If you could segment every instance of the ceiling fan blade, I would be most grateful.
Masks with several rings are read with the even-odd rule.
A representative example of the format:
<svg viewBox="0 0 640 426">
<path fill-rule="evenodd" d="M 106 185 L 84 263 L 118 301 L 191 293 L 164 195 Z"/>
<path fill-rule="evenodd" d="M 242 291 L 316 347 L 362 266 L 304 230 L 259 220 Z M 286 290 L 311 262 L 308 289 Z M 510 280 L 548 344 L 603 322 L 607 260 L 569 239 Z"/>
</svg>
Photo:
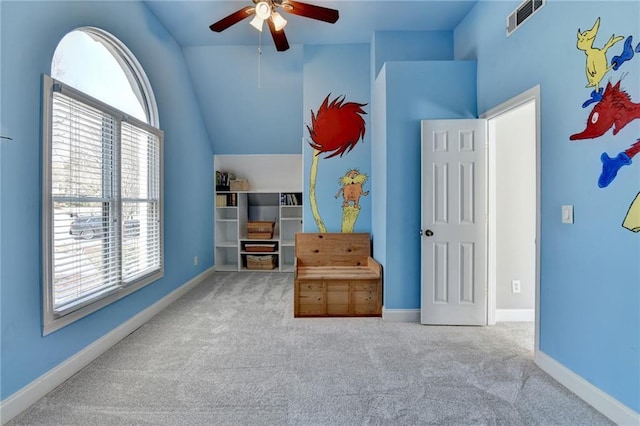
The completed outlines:
<svg viewBox="0 0 640 426">
<path fill-rule="evenodd" d="M 289 46 L 284 30 L 276 31 L 275 26 L 271 19 L 268 19 L 267 22 L 272 36 L 276 47 L 277 51 L 285 51 L 289 49 Z"/>
<path fill-rule="evenodd" d="M 220 32 L 237 23 L 251 15 L 255 13 L 255 7 L 248 6 L 239 10 L 216 22 L 210 26 L 211 31 Z"/>
<path fill-rule="evenodd" d="M 338 10 L 323 7 L 306 3 L 294 1 L 295 0 L 283 0 L 281 5 L 286 12 L 297 15 L 309 18 L 323 21 L 331 23 L 335 23 L 339 19 L 339 14 Z"/>
</svg>

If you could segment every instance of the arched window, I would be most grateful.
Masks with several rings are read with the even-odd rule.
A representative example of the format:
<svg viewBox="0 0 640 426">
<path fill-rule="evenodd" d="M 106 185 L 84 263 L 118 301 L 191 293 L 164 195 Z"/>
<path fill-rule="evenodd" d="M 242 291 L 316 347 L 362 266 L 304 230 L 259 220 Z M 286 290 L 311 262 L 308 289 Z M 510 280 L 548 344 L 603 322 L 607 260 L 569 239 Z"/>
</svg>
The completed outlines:
<svg viewBox="0 0 640 426">
<path fill-rule="evenodd" d="M 69 32 L 60 42 L 53 56 L 51 76 L 43 76 L 43 240 L 44 244 L 43 315 L 43 334 L 48 334 L 158 279 L 163 275 L 162 218 L 162 133 L 158 128 L 158 116 L 153 92 L 142 67 L 125 45 L 113 36 L 100 29 L 85 27 Z"/>
<path fill-rule="evenodd" d="M 155 127 L 159 127 L 156 104 L 152 89 L 142 68 L 135 57 L 124 44 L 110 34 L 97 28 L 85 27 L 73 31 L 65 35 L 56 48 L 52 62 L 51 77 L 77 89 Z"/>
</svg>

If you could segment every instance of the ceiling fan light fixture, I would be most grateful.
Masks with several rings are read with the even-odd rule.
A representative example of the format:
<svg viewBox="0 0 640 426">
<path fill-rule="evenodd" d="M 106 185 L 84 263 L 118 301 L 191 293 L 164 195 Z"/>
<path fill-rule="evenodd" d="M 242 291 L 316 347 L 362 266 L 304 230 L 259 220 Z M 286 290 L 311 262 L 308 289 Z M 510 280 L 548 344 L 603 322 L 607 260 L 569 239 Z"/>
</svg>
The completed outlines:
<svg viewBox="0 0 640 426">
<path fill-rule="evenodd" d="M 280 31 L 286 26 L 287 22 L 277 11 L 274 11 L 271 15 L 271 19 L 274 25 L 275 31 Z"/>
<path fill-rule="evenodd" d="M 261 1 L 256 4 L 255 10 L 256 16 L 263 20 L 268 19 L 271 14 L 272 10 L 271 7 L 268 3 L 264 1 Z"/>
<path fill-rule="evenodd" d="M 261 1 L 256 4 L 255 9 L 255 15 L 253 19 L 252 19 L 250 23 L 253 27 L 262 32 L 264 20 L 268 19 L 271 15 L 271 7 L 266 1 Z"/>
<path fill-rule="evenodd" d="M 264 19 L 260 18 L 256 13 L 256 16 L 250 21 L 250 25 L 257 29 L 258 31 L 262 32 Z"/>
</svg>

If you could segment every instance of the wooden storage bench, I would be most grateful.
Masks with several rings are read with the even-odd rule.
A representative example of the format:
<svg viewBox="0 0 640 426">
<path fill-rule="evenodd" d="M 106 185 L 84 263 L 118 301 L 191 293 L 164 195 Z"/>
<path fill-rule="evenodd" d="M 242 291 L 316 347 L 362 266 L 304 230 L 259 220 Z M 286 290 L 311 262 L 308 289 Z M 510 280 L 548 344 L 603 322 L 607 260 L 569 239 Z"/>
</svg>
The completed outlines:
<svg viewBox="0 0 640 426">
<path fill-rule="evenodd" d="M 294 317 L 327 316 L 382 316 L 382 269 L 380 264 L 371 257 L 371 242 L 369 233 L 296 233 L 295 238 L 294 296 Z"/>
</svg>

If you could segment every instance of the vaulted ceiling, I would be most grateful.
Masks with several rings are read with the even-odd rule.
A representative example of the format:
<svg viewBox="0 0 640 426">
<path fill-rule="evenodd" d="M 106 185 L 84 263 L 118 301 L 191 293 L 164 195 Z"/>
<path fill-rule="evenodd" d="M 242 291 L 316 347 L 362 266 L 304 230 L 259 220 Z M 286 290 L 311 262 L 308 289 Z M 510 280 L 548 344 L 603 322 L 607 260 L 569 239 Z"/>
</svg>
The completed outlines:
<svg viewBox="0 0 640 426">
<path fill-rule="evenodd" d="M 285 13 L 281 13 L 288 21 L 285 31 L 290 44 L 324 44 L 365 43 L 370 42 L 373 31 L 406 31 L 451 30 L 464 18 L 478 0 L 367 1 L 351 0 L 304 0 L 304 2 L 339 10 L 340 16 L 335 25 Z M 222 1 L 218 0 L 170 0 L 166 1 L 150 0 L 145 3 L 181 46 L 240 45 L 255 45 L 258 41 L 258 31 L 249 25 L 250 20 L 246 19 L 220 33 L 213 32 L 208 28 L 211 24 L 243 7 L 253 5 L 251 0 Z M 274 43 L 266 30 L 263 35 L 265 43 Z"/>
</svg>

